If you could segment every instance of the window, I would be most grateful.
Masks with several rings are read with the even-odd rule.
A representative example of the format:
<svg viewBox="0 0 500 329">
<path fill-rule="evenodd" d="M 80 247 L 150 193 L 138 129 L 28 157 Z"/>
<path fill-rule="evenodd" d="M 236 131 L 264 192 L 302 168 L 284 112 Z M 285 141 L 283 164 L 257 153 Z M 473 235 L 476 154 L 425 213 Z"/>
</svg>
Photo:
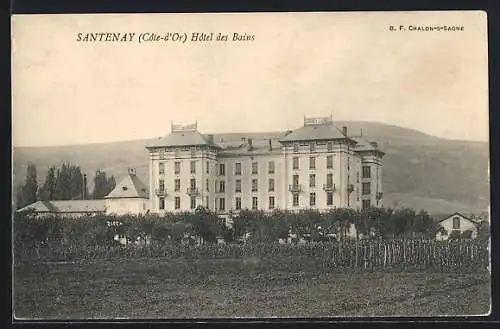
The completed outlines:
<svg viewBox="0 0 500 329">
<path fill-rule="evenodd" d="M 356 172 L 356 182 L 359 183 L 359 179 L 360 175 L 359 176 L 359 172 L 360 171 Z"/>
<path fill-rule="evenodd" d="M 328 143 L 327 141 L 327 152 L 333 152 L 333 142 L 329 141 Z"/>
<path fill-rule="evenodd" d="M 310 174 L 309 177 L 309 186 L 313 188 L 316 186 L 316 178 L 315 180 L 316 175 L 314 174 Z"/>
<path fill-rule="evenodd" d="M 196 155 L 196 149 L 197 148 L 193 147 L 190 149 L 191 157 L 195 157 Z"/>
<path fill-rule="evenodd" d="M 235 208 L 236 210 L 240 210 L 241 208 L 241 197 L 236 197 L 235 202 Z"/>
<path fill-rule="evenodd" d="M 191 180 L 190 178 L 190 187 L 192 190 L 196 189 L 196 179 L 192 178 Z"/>
<path fill-rule="evenodd" d="M 371 194 L 371 183 L 369 182 L 366 182 L 362 183 L 362 193 L 363 195 L 367 195 Z"/>
<path fill-rule="evenodd" d="M 269 209 L 274 209 L 275 207 L 275 197 L 273 196 L 269 196 Z"/>
<path fill-rule="evenodd" d="M 241 191 L 241 180 L 239 179 L 235 181 L 235 191 L 236 193 L 240 193 Z"/>
<path fill-rule="evenodd" d="M 180 209 L 180 197 L 176 196 L 175 199 L 175 209 Z"/>
<path fill-rule="evenodd" d="M 299 195 L 298 193 L 294 193 L 293 196 L 293 206 L 295 207 L 299 206 Z"/>
<path fill-rule="evenodd" d="M 224 211 L 225 209 L 225 198 L 219 198 L 219 210 Z"/>
<path fill-rule="evenodd" d="M 327 173 L 326 180 L 326 184 L 328 187 L 332 187 L 333 185 L 333 174 L 329 173 L 328 175 Z"/>
<path fill-rule="evenodd" d="M 209 161 L 206 161 L 206 173 L 209 174 Z"/>
<path fill-rule="evenodd" d="M 252 192 L 257 192 L 258 190 L 258 180 L 256 179 L 252 179 Z"/>
<path fill-rule="evenodd" d="M 165 173 L 165 163 L 159 163 L 159 174 L 162 175 Z"/>
<path fill-rule="evenodd" d="M 258 208 L 258 198 L 256 197 L 252 197 L 252 208 L 253 210 L 257 210 Z"/>
<path fill-rule="evenodd" d="M 165 180 L 161 179 L 159 181 L 159 189 L 160 191 L 164 191 L 165 190 L 165 186 L 164 181 Z"/>
<path fill-rule="evenodd" d="M 174 165 L 174 173 L 176 174 L 180 174 L 180 162 L 175 162 Z"/>
<path fill-rule="evenodd" d="M 293 147 L 293 151 L 296 152 L 300 151 L 299 150 L 299 146 L 298 143 L 294 143 Z"/>
<path fill-rule="evenodd" d="M 174 182 L 174 190 L 175 192 L 179 192 L 180 190 L 180 179 L 175 179 Z"/>
<path fill-rule="evenodd" d="M 195 209 L 196 207 L 196 198 L 195 196 L 191 196 L 190 201 L 190 207 L 191 209 Z"/>
<path fill-rule="evenodd" d="M 165 199 L 163 198 L 159 198 L 159 208 L 160 210 L 164 210 L 165 208 Z"/>
<path fill-rule="evenodd" d="M 314 193 L 310 193 L 310 206 L 315 206 L 316 204 L 316 194 Z"/>
<path fill-rule="evenodd" d="M 219 191 L 217 192 L 221 193 L 225 193 L 225 181 L 219 181 Z"/>
<path fill-rule="evenodd" d="M 195 174 L 196 172 L 196 161 L 191 161 L 190 164 L 190 172 L 191 174 Z"/>
<path fill-rule="evenodd" d="M 333 156 L 329 155 L 328 157 L 327 155 L 327 165 L 326 165 L 328 169 L 334 168 L 333 167 Z"/>
<path fill-rule="evenodd" d="M 235 163 L 235 175 L 241 175 L 241 163 Z"/>
<path fill-rule="evenodd" d="M 160 149 L 159 152 L 159 156 L 160 160 L 163 160 L 164 158 L 164 149 Z"/>
<path fill-rule="evenodd" d="M 209 179 L 206 179 L 206 189 L 208 193 L 209 191 Z"/>
<path fill-rule="evenodd" d="M 209 207 L 209 197 L 207 194 L 206 199 L 206 206 Z"/>
<path fill-rule="evenodd" d="M 297 170 L 298 168 L 299 170 L 299 158 L 297 157 L 293 157 L 293 169 Z"/>
<path fill-rule="evenodd" d="M 315 150 L 315 144 L 316 143 L 312 142 L 309 144 L 309 148 L 310 152 L 314 152 Z"/>
<path fill-rule="evenodd" d="M 258 162 L 253 162 L 252 165 L 252 174 L 258 174 Z"/>
<path fill-rule="evenodd" d="M 315 162 L 316 158 L 314 157 L 310 157 L 309 162 L 309 169 L 315 169 L 316 165 L 315 167 L 316 160 Z"/>
<path fill-rule="evenodd" d="M 268 166 L 268 173 L 270 174 L 274 174 L 275 172 L 275 162 L 273 161 L 269 161 Z"/>
<path fill-rule="evenodd" d="M 452 228 L 455 229 L 460 229 L 460 218 L 458 217 L 453 217 L 453 224 Z"/>
<path fill-rule="evenodd" d="M 219 164 L 219 174 L 220 176 L 224 176 L 225 174 L 225 164 Z"/>
<path fill-rule="evenodd" d="M 362 169 L 362 178 L 371 178 L 371 167 L 369 166 L 363 166 Z"/>
<path fill-rule="evenodd" d="M 292 183 L 295 187 L 296 186 L 299 184 L 299 175 L 293 175 L 292 178 Z"/>
<path fill-rule="evenodd" d="M 370 200 L 362 200 L 362 207 L 363 209 L 367 209 L 371 207 L 371 203 Z"/>
<path fill-rule="evenodd" d="M 270 192 L 274 192 L 275 188 L 275 180 L 271 178 L 270 180 L 269 178 L 268 185 L 268 191 Z"/>
<path fill-rule="evenodd" d="M 327 192 L 327 205 L 329 206 L 333 205 L 333 192 Z"/>
</svg>

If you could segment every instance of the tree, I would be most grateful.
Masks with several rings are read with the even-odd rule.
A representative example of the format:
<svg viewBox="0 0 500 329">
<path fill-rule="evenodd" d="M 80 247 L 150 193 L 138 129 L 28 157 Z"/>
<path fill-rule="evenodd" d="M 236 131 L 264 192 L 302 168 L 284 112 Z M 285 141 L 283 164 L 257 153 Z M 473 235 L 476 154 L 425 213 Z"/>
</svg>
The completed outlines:
<svg viewBox="0 0 500 329">
<path fill-rule="evenodd" d="M 116 184 L 114 176 L 108 177 L 106 173 L 106 172 L 98 170 L 95 175 L 94 180 L 94 188 L 92 193 L 92 197 L 95 199 L 100 199 L 106 196 L 107 195 L 115 188 Z"/>
<path fill-rule="evenodd" d="M 37 170 L 35 164 L 29 164 L 27 169 L 27 173 L 25 183 L 22 187 L 17 196 L 17 205 L 19 209 L 25 206 L 33 203 L 37 201 L 38 190 L 37 175 Z"/>
<path fill-rule="evenodd" d="M 56 169 L 53 165 L 49 167 L 45 180 L 45 181 L 41 190 L 41 199 L 44 200 L 55 200 L 56 192 L 56 186 L 57 182 Z"/>
<path fill-rule="evenodd" d="M 217 236 L 223 232 L 223 225 L 217 215 L 209 210 L 201 206 L 198 206 L 195 211 L 195 213 L 190 216 L 191 220 L 189 224 L 191 224 L 195 233 L 202 238 L 204 242 L 214 243 L 217 242 Z"/>
<path fill-rule="evenodd" d="M 477 225 L 477 238 L 484 241 L 488 240 L 490 237 L 491 228 L 490 230 L 490 224 L 488 220 L 481 220 Z"/>
<path fill-rule="evenodd" d="M 88 194 L 85 184 L 84 180 L 84 176 L 79 166 L 72 165 L 69 163 L 64 163 L 57 171 L 54 190 L 53 195 L 53 200 L 64 200 L 81 199 Z"/>
<path fill-rule="evenodd" d="M 56 181 L 55 196 L 53 197 L 57 200 L 71 200 L 70 184 L 69 169 L 69 165 L 63 163 L 60 169 L 57 170 Z"/>
</svg>

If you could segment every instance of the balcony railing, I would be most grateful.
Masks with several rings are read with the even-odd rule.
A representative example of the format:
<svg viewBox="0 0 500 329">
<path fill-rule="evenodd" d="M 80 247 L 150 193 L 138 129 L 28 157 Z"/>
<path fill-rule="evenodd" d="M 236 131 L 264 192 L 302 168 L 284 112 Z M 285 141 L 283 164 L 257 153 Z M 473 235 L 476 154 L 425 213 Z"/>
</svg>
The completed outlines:
<svg viewBox="0 0 500 329">
<path fill-rule="evenodd" d="M 194 187 L 195 188 L 187 188 L 187 194 L 191 196 L 195 196 L 199 194 L 199 192 L 198 188 Z"/>
<path fill-rule="evenodd" d="M 166 189 L 155 189 L 155 194 L 158 196 L 166 196 L 167 194 Z"/>
<path fill-rule="evenodd" d="M 323 190 L 328 192 L 332 192 L 336 190 L 335 184 L 331 183 L 333 184 L 324 184 L 323 186 Z"/>
<path fill-rule="evenodd" d="M 289 191 L 292 192 L 300 192 L 301 190 L 301 185 L 299 184 L 290 184 L 289 187 Z"/>
</svg>

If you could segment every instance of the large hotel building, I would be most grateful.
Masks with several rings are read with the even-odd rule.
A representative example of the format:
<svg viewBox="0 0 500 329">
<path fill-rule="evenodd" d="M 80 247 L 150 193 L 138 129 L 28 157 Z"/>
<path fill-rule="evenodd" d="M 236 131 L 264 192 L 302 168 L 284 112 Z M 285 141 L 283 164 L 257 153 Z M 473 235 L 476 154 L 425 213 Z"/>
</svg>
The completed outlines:
<svg viewBox="0 0 500 329">
<path fill-rule="evenodd" d="M 382 206 L 382 158 L 384 154 L 374 142 L 364 141 L 362 137 L 349 135 L 347 127 L 336 127 L 331 117 L 323 118 L 304 118 L 304 125 L 296 130 L 273 134 L 224 134 L 204 135 L 197 130 L 197 123 L 184 126 L 172 125 L 170 134 L 147 146 L 149 153 L 150 212 L 177 211 L 189 211 L 201 205 L 222 215 L 242 209 L 264 210 L 285 209 L 291 210 L 308 209 L 325 210 L 338 207 L 359 209 Z"/>
</svg>

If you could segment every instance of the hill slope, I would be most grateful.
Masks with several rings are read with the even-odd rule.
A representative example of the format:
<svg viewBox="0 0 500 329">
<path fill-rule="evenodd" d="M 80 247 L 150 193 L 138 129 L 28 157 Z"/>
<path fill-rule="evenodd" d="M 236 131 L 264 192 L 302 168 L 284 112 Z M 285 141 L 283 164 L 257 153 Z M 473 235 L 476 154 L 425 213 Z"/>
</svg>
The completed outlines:
<svg viewBox="0 0 500 329">
<path fill-rule="evenodd" d="M 336 122 L 338 126 L 347 125 L 351 134 L 359 134 L 362 129 L 365 138 L 378 142 L 386 155 L 384 159 L 383 184 L 385 195 L 384 203 L 388 206 L 395 207 L 408 206 L 418 209 L 424 208 L 433 213 L 447 213 L 456 211 L 471 212 L 483 211 L 489 203 L 489 184 L 488 173 L 489 152 L 488 143 L 448 140 L 430 136 L 414 130 L 384 124 L 368 122 Z M 14 149 L 13 160 L 13 179 L 14 187 L 23 183 L 28 163 L 36 163 L 40 182 L 44 179 L 49 164 L 61 165 L 64 161 L 79 165 L 92 178 L 97 169 L 103 170 L 119 179 L 126 174 L 128 167 L 135 167 L 140 178 L 147 183 L 148 153 L 144 147 L 150 140 L 137 140 L 124 142 L 52 147 L 23 147 Z M 89 185 L 93 185 L 90 178 Z"/>
</svg>

